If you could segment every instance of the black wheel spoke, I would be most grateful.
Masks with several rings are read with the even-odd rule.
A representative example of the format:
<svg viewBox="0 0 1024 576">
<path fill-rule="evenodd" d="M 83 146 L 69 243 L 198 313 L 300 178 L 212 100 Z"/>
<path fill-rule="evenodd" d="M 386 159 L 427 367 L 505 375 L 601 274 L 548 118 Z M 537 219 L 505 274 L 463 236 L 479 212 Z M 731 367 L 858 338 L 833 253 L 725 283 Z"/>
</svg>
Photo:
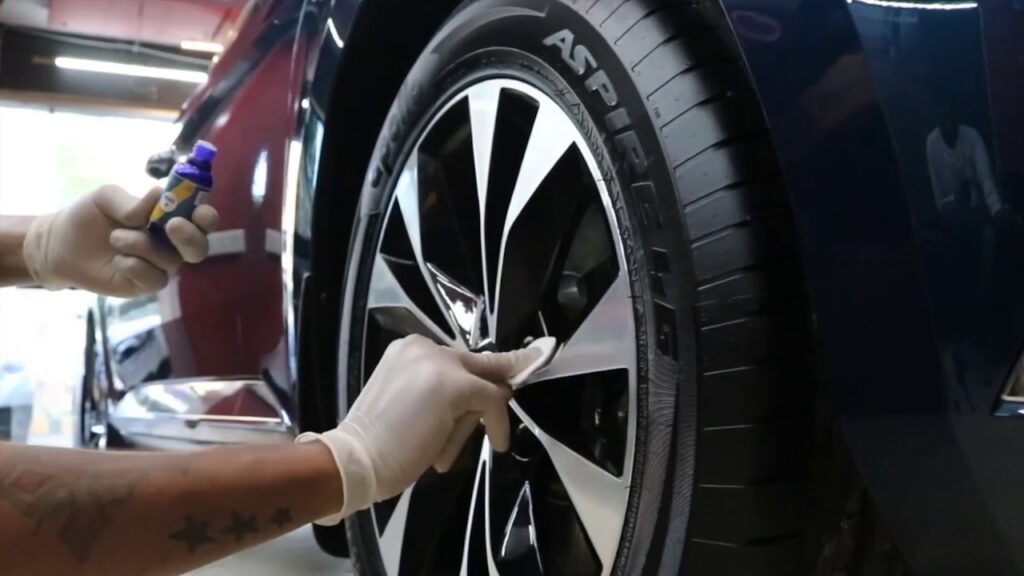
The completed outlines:
<svg viewBox="0 0 1024 576">
<path fill-rule="evenodd" d="M 506 90 L 497 90 L 489 94 L 481 94 L 473 103 L 478 107 L 494 107 L 495 125 L 493 131 L 493 150 L 487 178 L 486 203 L 483 233 L 486 247 L 485 255 L 487 264 L 490 312 L 494 314 L 497 297 L 498 275 L 500 268 L 505 223 L 523 163 L 538 112 L 537 103 L 521 94 Z M 496 100 L 485 102 L 486 97 L 499 96 Z M 486 137 L 486 131 L 481 136 Z"/>
<path fill-rule="evenodd" d="M 514 401 L 512 408 L 527 427 L 538 439 L 546 455 L 587 538 L 592 545 L 601 565 L 610 567 L 614 559 L 626 511 L 629 483 L 624 478 L 613 475 L 542 430 Z"/>
<path fill-rule="evenodd" d="M 581 323 L 572 333 L 550 364 L 535 375 L 527 383 L 531 385 L 568 376 L 621 369 L 629 369 L 635 365 L 636 355 L 632 322 L 632 302 L 627 278 L 621 273 L 601 296 L 599 301 L 590 309 Z"/>
<path fill-rule="evenodd" d="M 596 191 L 579 183 L 587 170 L 577 149 L 572 148 L 558 161 L 508 232 L 504 246 L 499 294 L 503 300 L 496 314 L 496 340 L 500 346 L 511 347 L 522 341 L 524 337 L 551 334 L 563 338 L 567 337 L 559 320 L 563 315 L 557 302 L 560 280 L 566 276 L 565 264 L 580 224 L 587 196 L 596 196 Z"/>
<path fill-rule="evenodd" d="M 629 395 L 629 373 L 624 368 L 605 372 L 593 372 L 546 381 L 541 385 L 525 387 L 516 393 L 516 400 L 521 409 L 543 430 L 554 439 L 611 474 L 621 476 L 623 471 L 628 437 Z"/>
<path fill-rule="evenodd" d="M 526 576 L 543 575 L 543 567 L 538 542 L 533 499 L 533 491 L 529 482 L 526 482 L 521 489 L 509 516 L 504 529 L 501 533 L 501 542 L 497 554 L 497 562 L 502 568 L 509 567 L 509 572 Z"/>
<path fill-rule="evenodd" d="M 436 122 L 418 148 L 419 205 L 420 209 L 423 258 L 427 265 L 467 292 L 480 295 L 484 293 L 481 249 L 480 218 L 468 100 L 462 99 L 454 103 Z"/>
<path fill-rule="evenodd" d="M 527 424 L 518 424 L 514 448 L 507 454 L 493 454 L 488 480 L 489 532 L 492 558 L 499 574 L 537 576 L 545 574 L 569 574 L 581 576 L 599 576 L 602 572 L 602 560 L 597 554 L 590 535 L 577 511 L 577 504 L 569 493 L 558 469 Z M 513 423 L 520 422 L 513 414 Z"/>
<path fill-rule="evenodd" d="M 482 433 L 469 442 L 467 448 L 449 471 L 443 475 L 430 470 L 407 492 L 393 499 L 393 510 L 389 513 L 383 509 L 378 513 L 379 504 L 373 509 L 380 538 L 398 544 L 399 557 L 384 556 L 385 562 L 390 564 L 389 574 L 411 575 L 428 574 L 453 574 L 459 571 L 469 525 L 460 520 L 469 516 L 477 468 L 477 456 L 481 450 Z M 447 518 L 461 519 L 457 522 L 438 522 Z M 399 538 L 398 529 L 404 533 Z"/>
<path fill-rule="evenodd" d="M 551 101 L 545 100 L 539 104 L 536 118 L 519 168 L 506 213 L 498 229 L 488 229 L 488 243 L 500 229 L 499 267 L 494 298 L 494 321 L 496 340 L 500 347 L 513 347 L 521 343 L 521 336 L 543 334 L 543 324 L 530 326 L 539 311 L 541 296 L 547 289 L 562 247 L 574 220 L 585 189 L 590 187 L 592 179 L 585 168 L 585 163 L 575 141 L 578 132 L 563 111 Z"/>
</svg>

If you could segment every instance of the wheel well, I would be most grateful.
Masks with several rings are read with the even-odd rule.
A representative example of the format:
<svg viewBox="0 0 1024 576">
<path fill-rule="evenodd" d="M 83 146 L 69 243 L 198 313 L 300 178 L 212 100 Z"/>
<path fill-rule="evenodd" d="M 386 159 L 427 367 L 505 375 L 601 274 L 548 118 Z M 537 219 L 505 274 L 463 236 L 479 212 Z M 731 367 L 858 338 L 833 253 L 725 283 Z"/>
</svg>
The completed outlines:
<svg viewBox="0 0 1024 576">
<path fill-rule="evenodd" d="M 344 277 L 353 225 L 364 179 L 375 145 L 393 101 L 410 69 L 435 33 L 463 0 L 366 0 L 359 8 L 335 75 L 334 90 L 325 115 L 324 139 L 314 204 L 311 256 L 314 281 L 303 287 L 302 304 L 316 311 L 302 317 L 315 317 L 299 336 L 307 344 L 298 351 L 308 362 L 299 362 L 316 371 L 303 370 L 299 381 L 315 383 L 316 409 L 301 408 L 300 423 L 305 431 L 333 427 L 337 420 L 336 406 L 338 333 Z M 721 29 L 734 49 L 741 50 L 719 0 L 711 0 L 725 24 Z"/>
<path fill-rule="evenodd" d="M 392 102 L 408 72 L 437 29 L 454 10 L 461 0 L 367 0 L 360 8 L 334 78 L 334 90 L 325 115 L 325 126 L 319 174 L 314 202 L 311 253 L 311 273 L 302 283 L 299 329 L 298 419 L 300 430 L 320 432 L 336 427 L 338 418 L 338 383 L 337 355 L 344 277 L 352 231 L 365 174 L 378 137 Z M 314 533 L 320 549 L 339 558 L 349 556 L 349 547 L 343 527 L 314 526 Z"/>
<path fill-rule="evenodd" d="M 312 275 L 303 283 L 301 314 L 299 396 L 307 398 L 299 405 L 301 429 L 317 431 L 333 428 L 337 421 L 337 355 L 342 292 L 350 239 L 364 177 L 378 137 L 392 102 L 407 74 L 436 31 L 459 4 L 460 0 L 368 0 L 359 9 L 334 77 L 334 90 L 325 115 L 325 126 L 319 174 L 314 202 L 311 254 Z"/>
<path fill-rule="evenodd" d="M 408 72 L 435 32 L 458 5 L 460 0 L 438 0 L 427 2 L 416 0 L 369 0 L 359 9 L 335 76 L 334 91 L 326 116 L 320 178 L 315 203 L 313 257 L 326 247 L 336 248 L 347 245 L 351 224 L 369 160 L 391 104 Z M 320 258 L 337 263 L 339 276 L 345 261 L 329 258 Z"/>
</svg>

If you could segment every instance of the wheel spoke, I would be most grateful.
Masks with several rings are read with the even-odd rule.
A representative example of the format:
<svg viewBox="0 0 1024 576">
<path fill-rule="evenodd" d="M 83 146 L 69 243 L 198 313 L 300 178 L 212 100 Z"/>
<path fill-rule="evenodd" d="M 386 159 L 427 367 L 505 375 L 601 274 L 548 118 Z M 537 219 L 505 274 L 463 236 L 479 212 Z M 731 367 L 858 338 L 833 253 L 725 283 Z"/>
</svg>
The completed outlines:
<svg viewBox="0 0 1024 576">
<path fill-rule="evenodd" d="M 533 127 L 509 206 L 504 226 L 503 236 L 507 237 L 509 230 L 536 191 L 558 161 L 574 142 L 576 137 L 576 130 L 564 112 L 553 103 L 543 102 L 539 108 Z"/>
<path fill-rule="evenodd" d="M 482 335 L 486 332 L 485 319 L 485 309 L 486 303 L 484 298 L 477 296 L 431 264 L 427 264 L 427 268 L 434 282 L 434 286 L 443 303 L 444 310 L 453 326 L 457 327 L 459 334 L 464 342 L 472 347 L 482 340 Z"/>
<path fill-rule="evenodd" d="M 433 278 L 424 260 L 422 241 L 418 162 L 410 161 L 406 165 L 396 184 L 395 195 L 401 216 L 406 229 L 418 269 L 436 305 L 442 310 L 449 310 L 439 292 Z M 452 318 L 450 313 L 444 313 L 444 317 L 450 330 L 456 334 L 460 333 L 459 327 Z M 453 340 L 447 339 L 446 344 L 465 348 L 466 344 L 459 339 Z M 413 151 L 413 158 L 417 156 L 418 151 Z"/>
<path fill-rule="evenodd" d="M 550 364 L 528 380 L 525 384 L 530 384 L 575 375 L 631 367 L 636 360 L 631 296 L 627 278 L 621 271 L 594 308 L 558 352 Z"/>
<path fill-rule="evenodd" d="M 485 437 L 482 447 L 475 477 L 473 493 L 468 518 L 468 527 L 466 533 L 460 572 L 460 576 L 476 576 L 482 565 L 487 565 L 488 576 L 499 576 L 493 558 L 489 544 L 489 530 L 486 526 L 486 519 L 488 513 L 486 500 L 488 492 L 486 488 L 491 448 L 488 441 Z M 483 563 L 481 556 L 486 556 Z"/>
<path fill-rule="evenodd" d="M 515 566 L 515 572 L 521 574 L 543 574 L 543 567 L 538 542 L 534 513 L 533 492 L 528 480 L 521 489 L 505 527 L 498 555 L 504 565 Z"/>
<path fill-rule="evenodd" d="M 541 430 L 531 418 L 513 401 L 512 408 L 538 439 L 545 450 L 563 484 L 602 565 L 602 575 L 610 574 L 615 557 L 627 508 L 629 484 L 626 480 L 615 477 L 586 459 Z"/>
<path fill-rule="evenodd" d="M 505 256 L 510 231 L 521 213 L 550 172 L 574 142 L 576 137 L 576 130 L 565 113 L 554 102 L 542 101 L 538 110 L 522 161 L 504 221 L 501 239 L 495 299 L 495 310 L 499 309 Z M 496 324 L 496 313 L 491 319 L 492 325 Z"/>
<path fill-rule="evenodd" d="M 423 259 L 422 252 L 422 241 L 420 225 L 418 162 L 412 161 L 407 163 L 396 185 L 395 194 L 416 261 L 422 266 Z"/>
<path fill-rule="evenodd" d="M 486 204 L 487 186 L 489 177 L 493 144 L 501 87 L 495 84 L 483 84 L 468 90 L 468 98 L 470 114 L 474 163 L 481 218 L 482 224 L 484 212 L 483 208 Z"/>
<path fill-rule="evenodd" d="M 480 242 L 482 247 L 486 246 L 485 224 L 488 186 L 494 139 L 501 88 L 498 84 L 481 84 L 468 91 L 468 99 L 470 114 L 473 152 L 480 220 Z M 487 249 L 481 249 L 482 269 L 485 273 L 484 292 L 486 300 L 490 303 L 491 293 L 495 289 L 486 278 L 488 267 Z M 489 326 L 488 333 L 493 334 L 493 326 Z M 490 321 L 489 314 L 486 320 Z"/>
<path fill-rule="evenodd" d="M 381 311 L 388 309 L 400 309 L 411 313 L 415 319 L 415 323 L 404 322 L 395 315 L 394 321 L 400 325 L 394 327 L 395 331 L 405 334 L 417 333 L 451 346 L 456 342 L 430 318 L 409 296 L 395 277 L 384 257 L 378 254 L 374 264 L 369 289 L 367 307 L 368 312 Z"/>
<path fill-rule="evenodd" d="M 409 508 L 413 487 L 409 487 L 401 496 L 379 540 L 382 559 L 386 573 L 390 576 L 396 576 L 399 572 Z"/>
</svg>

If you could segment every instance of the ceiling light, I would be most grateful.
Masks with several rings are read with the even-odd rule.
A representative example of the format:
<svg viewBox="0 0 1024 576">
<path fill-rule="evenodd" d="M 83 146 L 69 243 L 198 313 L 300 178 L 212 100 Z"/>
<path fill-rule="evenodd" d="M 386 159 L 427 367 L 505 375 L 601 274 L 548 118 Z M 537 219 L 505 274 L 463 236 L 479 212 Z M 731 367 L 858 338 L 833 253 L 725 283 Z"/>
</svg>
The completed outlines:
<svg viewBox="0 0 1024 576">
<path fill-rule="evenodd" d="M 205 83 L 208 78 L 207 73 L 199 71 L 173 68 L 164 68 L 105 61 L 84 59 L 69 57 L 58 57 L 53 61 L 58 68 L 101 73 L 129 76 L 169 80 L 199 84 Z"/>
<path fill-rule="evenodd" d="M 188 40 L 184 40 L 179 44 L 182 50 L 215 54 L 219 54 L 224 51 L 224 47 L 221 43 L 202 41 Z"/>
<path fill-rule="evenodd" d="M 334 41 L 338 48 L 344 48 L 344 42 L 341 37 L 336 27 L 332 18 L 328 18 L 327 26 L 330 33 Z"/>
<path fill-rule="evenodd" d="M 933 2 L 923 2 L 920 0 L 847 0 L 848 3 L 857 3 L 881 7 L 905 9 L 936 10 L 947 10 L 976 9 L 978 6 L 978 2 L 972 0 L 962 1 Z"/>
</svg>

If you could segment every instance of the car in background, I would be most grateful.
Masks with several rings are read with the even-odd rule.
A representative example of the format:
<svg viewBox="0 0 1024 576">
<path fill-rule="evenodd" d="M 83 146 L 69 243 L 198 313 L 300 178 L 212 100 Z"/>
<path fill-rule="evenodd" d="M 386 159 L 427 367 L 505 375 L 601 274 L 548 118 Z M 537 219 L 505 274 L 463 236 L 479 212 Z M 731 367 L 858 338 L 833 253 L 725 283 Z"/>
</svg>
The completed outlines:
<svg viewBox="0 0 1024 576">
<path fill-rule="evenodd" d="M 464 350 L 509 350 L 547 334 L 561 342 L 554 361 L 517 394 L 510 408 L 515 434 L 509 454 L 495 453 L 478 433 L 449 474 L 427 473 L 413 488 L 348 519 L 346 528 L 315 528 L 324 550 L 353 557 L 359 574 L 774 574 L 1018 574 L 1024 570 L 1019 534 L 1024 445 L 1024 272 L 1024 100 L 1024 5 L 1016 1 L 914 0 L 436 0 L 257 0 L 237 36 L 184 110 L 173 151 L 156 155 L 148 168 L 158 177 L 199 138 L 219 146 L 212 203 L 223 215 L 208 262 L 182 269 L 154 298 L 100 302 L 91 318 L 82 443 L 162 448 L 289 440 L 297 432 L 330 430 L 343 417 L 390 341 L 415 332 Z"/>
<path fill-rule="evenodd" d="M 32 418 L 35 389 L 34 383 L 26 371 L 23 363 L 15 360 L 0 361 L 0 441 L 10 441 L 18 443 L 26 443 Z"/>
</svg>

